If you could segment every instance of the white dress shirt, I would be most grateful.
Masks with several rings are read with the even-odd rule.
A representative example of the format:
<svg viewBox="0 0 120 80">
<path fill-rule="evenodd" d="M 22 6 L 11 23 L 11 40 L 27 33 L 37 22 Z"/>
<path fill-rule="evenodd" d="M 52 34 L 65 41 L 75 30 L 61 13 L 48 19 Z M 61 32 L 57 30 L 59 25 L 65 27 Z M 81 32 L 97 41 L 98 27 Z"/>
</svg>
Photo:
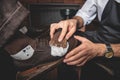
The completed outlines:
<svg viewBox="0 0 120 80">
<path fill-rule="evenodd" d="M 84 21 L 84 25 L 86 25 L 92 22 L 93 19 L 97 16 L 98 16 L 98 20 L 101 21 L 101 17 L 104 9 L 109 0 L 86 0 L 85 4 L 84 4 L 80 10 L 78 10 L 78 13 L 77 11 L 76 16 L 78 16 L 82 17 Z M 119 4 L 120 2 L 120 0 L 114 0 L 117 1 Z"/>
<path fill-rule="evenodd" d="M 109 0 L 87 0 L 81 9 L 77 11 L 79 12 L 76 13 L 76 16 L 81 16 L 82 17 L 84 21 L 84 25 L 86 25 L 90 23 L 96 16 L 97 15 L 98 15 L 98 19 L 101 20 L 101 16 L 105 7 L 105 6 Z M 66 48 L 58 47 L 51 45 L 50 44 L 51 50 L 51 55 L 54 56 L 64 56 L 68 50 L 69 46 L 69 45 L 68 43 Z M 119 1 L 120 1 L 120 0 L 117 0 Z"/>
</svg>

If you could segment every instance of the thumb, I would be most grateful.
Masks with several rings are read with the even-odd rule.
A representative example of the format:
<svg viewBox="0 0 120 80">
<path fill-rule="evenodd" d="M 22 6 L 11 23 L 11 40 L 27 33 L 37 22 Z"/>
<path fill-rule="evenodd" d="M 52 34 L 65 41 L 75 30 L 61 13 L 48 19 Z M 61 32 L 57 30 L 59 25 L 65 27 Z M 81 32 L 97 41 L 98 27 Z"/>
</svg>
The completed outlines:
<svg viewBox="0 0 120 80">
<path fill-rule="evenodd" d="M 79 36 L 74 35 L 76 36 L 73 37 L 81 42 L 85 41 L 86 39 L 86 38 Z"/>
</svg>

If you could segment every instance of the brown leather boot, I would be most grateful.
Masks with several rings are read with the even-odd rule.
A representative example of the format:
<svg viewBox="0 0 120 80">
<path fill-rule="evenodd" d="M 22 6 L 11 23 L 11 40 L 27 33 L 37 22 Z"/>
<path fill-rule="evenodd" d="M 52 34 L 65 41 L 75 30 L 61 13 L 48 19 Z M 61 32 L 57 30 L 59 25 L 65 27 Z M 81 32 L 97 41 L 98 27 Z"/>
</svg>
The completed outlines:
<svg viewBox="0 0 120 80">
<path fill-rule="evenodd" d="M 69 43 L 69 47 L 67 52 L 66 53 L 76 47 L 77 43 L 77 39 L 76 41 L 72 36 L 68 41 L 64 40 L 63 40 L 60 44 L 57 40 L 59 36 L 61 31 L 57 31 L 55 34 L 53 39 L 51 41 L 49 36 L 45 36 L 42 38 L 31 39 L 31 38 L 23 34 L 20 34 L 19 37 L 14 40 L 8 44 L 5 48 L 5 49 L 13 58 L 15 66 L 19 69 L 17 70 L 22 70 L 20 71 L 26 70 L 41 64 L 48 62 L 54 61 L 59 59 L 63 57 L 64 57 L 64 55 L 62 56 L 52 56 L 51 53 L 51 49 L 50 45 L 54 45 L 55 43 L 55 46 L 60 47 L 66 48 L 65 47 L 67 46 L 66 42 L 67 42 Z M 56 54 L 58 54 L 57 52 Z M 17 57 L 16 55 L 17 53 Z"/>
<path fill-rule="evenodd" d="M 0 47 L 2 47 L 8 40 L 15 32 L 18 28 L 22 22 L 28 14 L 29 12 L 26 8 L 21 5 L 19 1 L 15 0 L 0 0 Z"/>
</svg>

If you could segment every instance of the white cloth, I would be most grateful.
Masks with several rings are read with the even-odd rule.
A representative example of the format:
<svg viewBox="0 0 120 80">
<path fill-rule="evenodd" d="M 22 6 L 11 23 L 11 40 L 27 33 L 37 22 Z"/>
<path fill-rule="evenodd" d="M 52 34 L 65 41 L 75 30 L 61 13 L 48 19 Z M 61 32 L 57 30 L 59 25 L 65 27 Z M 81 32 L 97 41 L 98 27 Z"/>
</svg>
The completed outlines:
<svg viewBox="0 0 120 80">
<path fill-rule="evenodd" d="M 84 25 L 87 25 L 92 22 L 92 21 L 96 16 L 97 14 L 98 16 L 98 20 L 101 21 L 101 16 L 105 7 L 109 0 L 86 0 L 85 4 L 84 4 L 80 10 L 78 10 L 78 13 L 77 11 L 76 16 L 78 16 L 82 17 L 84 21 Z M 119 3 L 120 3 L 120 0 L 114 0 Z"/>
<path fill-rule="evenodd" d="M 67 52 L 69 47 L 69 43 L 67 41 L 67 47 L 66 48 L 54 46 L 52 45 L 50 45 L 51 49 L 51 55 L 53 56 L 57 56 L 61 57 L 65 55 Z"/>
</svg>

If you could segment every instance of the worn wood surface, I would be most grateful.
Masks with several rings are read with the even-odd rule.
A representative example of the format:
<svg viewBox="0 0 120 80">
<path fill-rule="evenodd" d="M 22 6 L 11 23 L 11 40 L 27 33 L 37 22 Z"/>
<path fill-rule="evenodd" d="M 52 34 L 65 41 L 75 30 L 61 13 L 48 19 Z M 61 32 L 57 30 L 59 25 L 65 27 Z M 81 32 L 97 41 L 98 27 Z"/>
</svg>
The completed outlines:
<svg viewBox="0 0 120 80">
<path fill-rule="evenodd" d="M 15 80 L 39 80 L 37 79 L 42 80 L 43 80 L 43 78 L 46 74 L 47 73 L 54 69 L 55 68 L 61 63 L 62 63 L 63 58 L 60 59 L 56 61 L 51 62 L 43 64 L 41 64 L 35 67 L 28 70 L 22 72 L 18 72 L 16 77 L 17 79 Z"/>
</svg>

